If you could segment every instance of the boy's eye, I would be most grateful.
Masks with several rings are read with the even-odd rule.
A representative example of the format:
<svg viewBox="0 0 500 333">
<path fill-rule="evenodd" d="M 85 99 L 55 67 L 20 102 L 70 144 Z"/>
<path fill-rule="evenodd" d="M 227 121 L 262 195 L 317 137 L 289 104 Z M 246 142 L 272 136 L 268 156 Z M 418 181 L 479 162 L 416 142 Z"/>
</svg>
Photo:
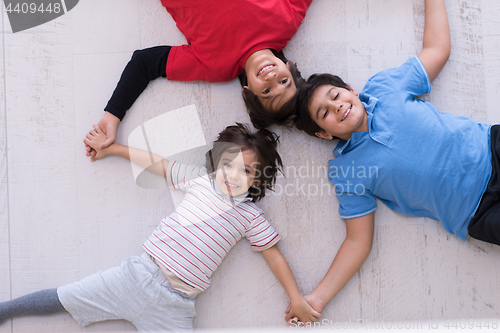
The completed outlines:
<svg viewBox="0 0 500 333">
<path fill-rule="evenodd" d="M 270 88 L 268 88 L 262 92 L 264 93 L 262 94 L 268 94 L 270 92 Z"/>
<path fill-rule="evenodd" d="M 226 164 L 225 162 L 224 167 L 229 168 L 231 167 L 231 164 L 227 163 Z"/>
<path fill-rule="evenodd" d="M 335 101 L 338 97 L 339 95 L 339 94 L 338 92 L 337 94 L 334 98 Z"/>
<path fill-rule="evenodd" d="M 286 84 L 288 81 L 287 77 L 286 79 L 284 79 L 281 81 L 279 82 L 282 84 Z"/>
<path fill-rule="evenodd" d="M 328 109 L 326 110 L 325 111 L 323 117 L 323 119 L 326 118 L 326 117 L 328 113 Z"/>
<path fill-rule="evenodd" d="M 242 171 L 247 174 L 250 174 L 250 171 L 246 169 L 243 169 Z"/>
</svg>

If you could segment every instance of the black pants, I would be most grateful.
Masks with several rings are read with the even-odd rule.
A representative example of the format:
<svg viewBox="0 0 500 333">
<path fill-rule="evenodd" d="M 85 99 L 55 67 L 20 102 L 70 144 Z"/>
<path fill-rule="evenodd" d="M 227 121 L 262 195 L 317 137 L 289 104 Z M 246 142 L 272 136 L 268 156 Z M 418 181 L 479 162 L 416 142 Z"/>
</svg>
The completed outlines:
<svg viewBox="0 0 500 333">
<path fill-rule="evenodd" d="M 482 198 L 477 211 L 470 223 L 468 227 L 468 232 L 471 237 L 483 241 L 495 244 L 500 245 L 500 177 L 499 173 L 500 169 L 500 125 L 495 125 L 491 127 L 490 137 L 492 157 L 491 161 L 492 165 L 492 173 L 485 192 Z"/>
</svg>

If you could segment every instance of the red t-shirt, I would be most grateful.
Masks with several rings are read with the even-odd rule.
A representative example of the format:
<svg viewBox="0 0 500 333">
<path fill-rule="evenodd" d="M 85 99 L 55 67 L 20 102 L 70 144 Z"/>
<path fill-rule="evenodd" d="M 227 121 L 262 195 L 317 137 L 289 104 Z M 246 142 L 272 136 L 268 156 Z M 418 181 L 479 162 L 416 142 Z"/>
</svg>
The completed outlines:
<svg viewBox="0 0 500 333">
<path fill-rule="evenodd" d="M 213 82 L 222 82 L 231 80 L 243 72 L 245 61 L 253 52 L 263 49 L 273 49 L 279 52 L 283 49 L 290 38 L 295 34 L 305 15 L 306 11 L 312 0 L 176 0 L 160 0 L 175 21 L 180 31 L 185 35 L 188 45 L 173 46 L 169 54 L 166 67 L 166 73 L 169 80 L 189 81 L 198 80 Z"/>
</svg>

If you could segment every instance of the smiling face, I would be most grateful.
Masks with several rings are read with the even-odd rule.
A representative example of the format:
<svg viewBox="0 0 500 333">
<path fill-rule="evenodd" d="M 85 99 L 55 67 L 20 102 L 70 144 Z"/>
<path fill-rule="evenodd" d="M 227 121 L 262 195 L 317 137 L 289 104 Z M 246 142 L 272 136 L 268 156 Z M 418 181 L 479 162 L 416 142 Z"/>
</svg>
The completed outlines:
<svg viewBox="0 0 500 333">
<path fill-rule="evenodd" d="M 315 133 L 318 137 L 331 140 L 333 136 L 345 140 L 349 140 L 353 132 L 359 132 L 368 131 L 367 118 L 367 114 L 365 109 L 358 97 L 358 93 L 353 88 L 347 89 L 341 88 L 331 85 L 322 85 L 315 90 L 311 97 L 308 109 L 311 117 L 323 131 Z"/>
<path fill-rule="evenodd" d="M 256 175 L 258 166 L 258 162 L 254 152 L 249 150 L 233 152 L 226 150 L 221 156 L 216 173 L 215 181 L 220 190 L 226 195 L 231 196 L 235 196 L 246 193 L 251 185 L 257 185 Z"/>
<path fill-rule="evenodd" d="M 252 53 L 245 63 L 245 69 L 248 85 L 243 88 L 248 89 L 254 93 L 266 109 L 270 111 L 275 111 L 288 101 L 293 97 L 297 89 L 288 65 L 278 58 L 268 49 L 264 49 L 256 52 Z"/>
</svg>

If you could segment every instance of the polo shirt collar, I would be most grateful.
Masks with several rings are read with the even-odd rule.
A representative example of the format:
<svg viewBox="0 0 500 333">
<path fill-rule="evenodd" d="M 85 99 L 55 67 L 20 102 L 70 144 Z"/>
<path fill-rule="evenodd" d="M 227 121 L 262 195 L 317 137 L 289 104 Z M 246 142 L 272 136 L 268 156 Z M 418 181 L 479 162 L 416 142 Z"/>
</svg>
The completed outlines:
<svg viewBox="0 0 500 333">
<path fill-rule="evenodd" d="M 367 114 L 368 132 L 358 132 L 352 133 L 351 138 L 346 141 L 339 138 L 337 145 L 333 151 L 335 158 L 337 158 L 343 154 L 348 152 L 357 146 L 362 142 L 369 138 L 383 145 L 387 146 L 391 138 L 389 134 L 382 131 L 378 131 L 374 130 L 372 120 L 373 122 L 373 115 L 375 107 L 378 101 L 377 98 L 368 96 L 361 93 L 360 95 L 360 99 L 365 108 Z"/>
<path fill-rule="evenodd" d="M 217 185 L 212 177 L 210 177 L 212 186 L 216 194 L 220 196 L 226 203 L 231 203 L 234 205 L 238 205 L 242 203 L 247 201 L 251 201 L 252 199 L 249 195 L 248 191 L 242 194 L 235 196 L 230 197 L 230 196 L 224 194 L 221 190 Z"/>
</svg>

